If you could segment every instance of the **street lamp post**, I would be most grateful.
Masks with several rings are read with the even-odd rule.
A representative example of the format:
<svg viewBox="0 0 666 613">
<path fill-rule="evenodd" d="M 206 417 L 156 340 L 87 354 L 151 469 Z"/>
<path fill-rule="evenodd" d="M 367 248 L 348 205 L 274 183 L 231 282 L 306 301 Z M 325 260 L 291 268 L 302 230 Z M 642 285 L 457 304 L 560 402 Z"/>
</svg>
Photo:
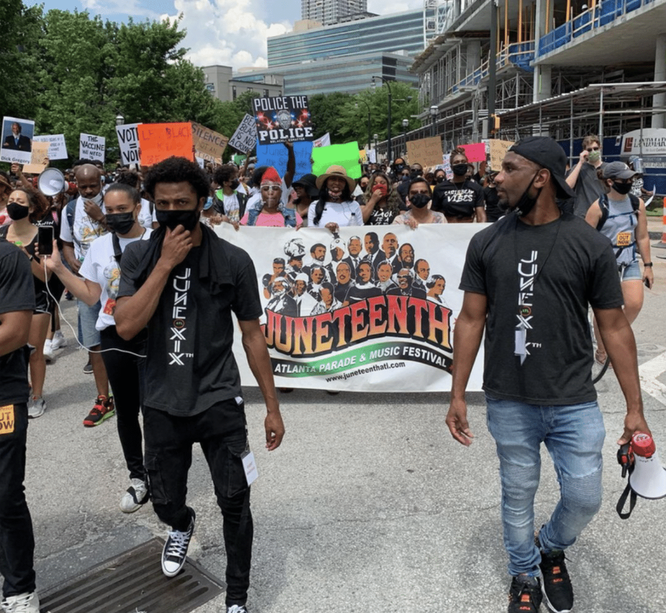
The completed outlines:
<svg viewBox="0 0 666 613">
<path fill-rule="evenodd" d="M 403 133 L 404 143 L 404 154 L 406 155 L 407 151 L 407 147 L 406 145 L 407 141 L 406 132 L 409 124 L 409 120 L 407 119 L 403 119 L 402 122 Z"/>
<path fill-rule="evenodd" d="M 390 85 L 390 81 L 382 76 L 372 76 L 372 85 L 374 89 L 376 86 L 376 79 L 381 79 L 381 81 L 387 85 L 389 91 L 388 96 L 388 110 L 387 133 L 387 160 L 390 164 L 392 160 L 392 147 L 391 128 L 392 116 L 391 118 L 392 110 L 392 91 Z"/>
<path fill-rule="evenodd" d="M 368 120 L 367 124 L 368 132 L 368 147 L 369 149 L 372 145 L 371 136 L 371 109 L 368 103 L 365 101 L 359 98 L 359 101 L 363 103 L 366 107 L 368 111 Z M 356 103 L 356 108 L 358 108 L 358 103 Z"/>
<path fill-rule="evenodd" d="M 115 118 L 115 122 L 117 126 L 119 126 L 124 125 L 125 119 L 123 115 L 119 113 Z"/>
<path fill-rule="evenodd" d="M 430 108 L 431 122 L 431 135 L 434 136 L 436 135 L 436 119 L 438 111 L 438 107 L 436 105 L 432 105 Z"/>
<path fill-rule="evenodd" d="M 374 135 L 374 142 L 375 158 L 378 163 L 378 142 L 379 136 L 376 132 Z"/>
</svg>

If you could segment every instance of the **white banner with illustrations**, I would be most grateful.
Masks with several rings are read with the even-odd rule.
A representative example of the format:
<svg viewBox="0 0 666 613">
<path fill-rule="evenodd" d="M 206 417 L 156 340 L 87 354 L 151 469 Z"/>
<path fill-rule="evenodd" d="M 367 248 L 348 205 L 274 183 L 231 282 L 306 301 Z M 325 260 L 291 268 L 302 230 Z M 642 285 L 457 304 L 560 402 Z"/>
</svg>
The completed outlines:
<svg viewBox="0 0 666 613">
<path fill-rule="evenodd" d="M 236 232 L 229 223 L 216 227 L 217 234 L 248 252 L 254 260 L 264 311 L 261 321 L 266 337 L 277 387 L 376 392 L 404 392 L 449 391 L 451 386 L 453 329 L 463 301 L 463 293 L 458 289 L 469 240 L 486 224 L 423 225 L 414 231 L 406 226 L 367 226 L 341 229 L 338 239 L 327 230 L 312 228 L 297 230 L 277 228 L 242 227 Z M 244 385 L 256 385 L 245 358 L 238 333 L 234 348 Z M 483 354 L 480 350 L 467 390 L 481 391 Z"/>
</svg>

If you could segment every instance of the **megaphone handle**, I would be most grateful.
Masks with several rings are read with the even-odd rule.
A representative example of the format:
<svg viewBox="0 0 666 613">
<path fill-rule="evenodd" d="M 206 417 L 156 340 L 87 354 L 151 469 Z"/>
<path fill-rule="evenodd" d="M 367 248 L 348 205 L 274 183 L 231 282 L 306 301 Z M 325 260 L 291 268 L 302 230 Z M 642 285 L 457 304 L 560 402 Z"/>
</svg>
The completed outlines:
<svg viewBox="0 0 666 613">
<path fill-rule="evenodd" d="M 637 498 L 637 494 L 628 483 L 626 487 L 621 495 L 616 506 L 617 512 L 620 518 L 624 520 L 629 518 L 636 504 Z M 623 507 L 625 506 L 628 495 L 630 497 L 630 501 L 629 508 L 628 512 L 622 512 Z"/>
</svg>

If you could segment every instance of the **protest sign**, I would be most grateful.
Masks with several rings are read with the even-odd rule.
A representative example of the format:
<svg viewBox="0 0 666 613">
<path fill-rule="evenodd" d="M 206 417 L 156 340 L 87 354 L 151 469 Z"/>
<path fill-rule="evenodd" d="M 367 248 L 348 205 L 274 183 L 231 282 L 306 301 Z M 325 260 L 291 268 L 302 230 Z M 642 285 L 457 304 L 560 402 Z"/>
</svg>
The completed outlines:
<svg viewBox="0 0 666 613">
<path fill-rule="evenodd" d="M 321 137 L 313 141 L 313 146 L 315 147 L 330 146 L 331 144 L 330 134 L 326 133 Z"/>
<path fill-rule="evenodd" d="M 82 159 L 105 162 L 105 137 L 95 135 L 80 133 L 80 144 L 79 157 Z"/>
<path fill-rule="evenodd" d="M 432 274 L 429 289 L 421 277 L 415 276 L 406 296 L 392 286 L 352 297 L 342 289 L 342 299 L 329 303 L 290 283 L 289 297 L 276 300 L 262 280 L 272 275 L 274 258 L 290 259 L 288 254 L 298 252 L 308 254 L 314 245 L 322 242 L 322 231 L 316 228 L 286 229 L 241 226 L 238 232 L 229 224 L 221 224 L 214 229 L 218 235 L 251 254 L 260 288 L 263 314 L 260 319 L 267 342 L 277 387 L 400 393 L 450 390 L 453 353 L 453 324 L 462 306 L 464 293 L 458 289 L 468 244 L 474 234 L 487 226 L 482 224 L 422 224 L 414 231 L 406 226 L 392 226 L 380 232 L 381 226 L 366 228 L 377 235 L 372 242 L 381 246 L 387 234 L 392 234 L 399 255 L 401 247 L 412 250 L 414 261 L 424 259 Z M 241 347 L 240 335 L 236 335 L 235 355 L 238 361 L 243 385 L 256 385 Z M 481 391 L 483 358 L 481 348 L 466 390 Z M 351 238 L 364 228 L 342 226 L 339 230 L 345 259 Z M 300 270 L 299 260 L 291 261 L 287 274 L 292 280 Z M 328 251 L 323 264 L 332 272 L 336 268 Z M 302 262 L 303 270 L 312 264 L 311 257 L 307 254 Z M 334 290 L 341 292 L 333 272 Z M 361 234 L 359 248 L 365 244 L 365 236 Z"/>
<path fill-rule="evenodd" d="M 283 96 L 285 97 L 255 98 L 252 101 L 259 144 L 271 144 L 289 141 L 293 142 L 313 140 L 313 129 L 311 125 L 307 96 Z"/>
<path fill-rule="evenodd" d="M 50 143 L 46 142 L 39 142 L 33 139 L 30 163 L 23 166 L 23 172 L 30 174 L 39 174 L 47 167 L 49 160 L 48 154 L 49 156 Z"/>
<path fill-rule="evenodd" d="M 288 151 L 284 144 L 264 145 L 257 144 L 257 158 L 256 167 L 265 166 L 273 166 L 282 178 L 286 172 L 288 157 Z M 296 166 L 294 178 L 299 178 L 304 175 L 312 172 L 311 158 L 312 148 L 312 142 L 298 142 L 293 144 Z"/>
<path fill-rule="evenodd" d="M 195 149 L 197 155 L 205 160 L 218 164 L 222 164 L 222 155 L 227 145 L 228 141 L 227 137 L 208 128 L 202 125 L 192 122 L 192 136 Z"/>
<path fill-rule="evenodd" d="M 34 121 L 30 120 L 6 116 L 3 118 L 0 153 L 0 161 L 14 163 L 29 164 L 31 160 L 32 142 L 34 134 Z"/>
<path fill-rule="evenodd" d="M 468 158 L 468 162 L 472 163 L 475 162 L 486 161 L 486 152 L 484 143 L 475 143 L 473 144 L 461 145 L 460 147 L 464 149 Z"/>
<path fill-rule="evenodd" d="M 57 134 L 55 135 L 44 135 L 34 136 L 33 143 L 38 142 L 48 142 L 50 146 L 49 148 L 48 155 L 50 161 L 68 159 L 68 154 L 67 152 L 64 134 Z"/>
<path fill-rule="evenodd" d="M 355 179 L 360 178 L 362 173 L 360 162 L 360 154 L 357 141 L 350 143 L 314 148 L 312 152 L 312 158 L 313 162 L 312 171 L 317 176 L 325 173 L 329 166 L 334 165 L 341 165 L 346 169 L 348 176 Z"/>
<path fill-rule="evenodd" d="M 368 163 L 377 164 L 376 151 L 375 149 L 368 149 L 367 152 Z"/>
<path fill-rule="evenodd" d="M 232 157 L 232 162 L 238 166 L 242 166 L 245 162 L 247 156 L 246 155 L 234 154 Z"/>
<path fill-rule="evenodd" d="M 172 156 L 183 157 L 194 162 L 192 131 L 191 123 L 181 123 L 141 124 L 137 128 L 139 137 L 141 165 L 151 166 Z"/>
<path fill-rule="evenodd" d="M 501 163 L 509 147 L 513 145 L 513 141 L 509 141 L 490 139 L 489 142 L 490 164 L 490 170 L 497 171 L 501 170 Z"/>
<path fill-rule="evenodd" d="M 257 134 L 255 119 L 247 113 L 231 138 L 228 143 L 233 148 L 242 153 L 247 154 L 253 150 L 256 144 Z"/>
<path fill-rule="evenodd" d="M 441 141 L 441 137 L 431 137 L 423 139 L 415 140 L 407 142 L 407 156 L 410 165 L 417 163 L 424 167 L 432 167 L 441 164 L 443 154 Z"/>
<path fill-rule="evenodd" d="M 116 126 L 116 131 L 123 165 L 139 164 L 139 140 L 137 127 L 141 124 L 135 123 L 133 124 L 127 124 Z"/>
</svg>

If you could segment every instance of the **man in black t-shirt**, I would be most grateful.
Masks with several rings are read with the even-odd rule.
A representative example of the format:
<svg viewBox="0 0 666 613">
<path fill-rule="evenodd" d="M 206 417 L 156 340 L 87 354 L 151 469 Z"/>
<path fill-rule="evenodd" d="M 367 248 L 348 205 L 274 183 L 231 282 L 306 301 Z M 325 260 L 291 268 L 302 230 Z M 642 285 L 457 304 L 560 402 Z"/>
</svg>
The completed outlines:
<svg viewBox="0 0 666 613">
<path fill-rule="evenodd" d="M 198 165 L 183 158 L 172 157 L 152 167 L 145 179 L 146 189 L 154 199 L 159 227 L 148 241 L 138 241 L 127 246 L 123 256 L 121 281 L 115 314 L 117 333 L 128 340 L 148 327 L 143 404 L 146 468 L 149 476 L 153 506 L 159 518 L 172 527 L 162 553 L 162 571 L 171 578 L 182 570 L 195 523 L 195 511 L 186 505 L 186 488 L 193 443 L 199 442 L 207 461 L 224 521 L 224 539 L 227 555 L 227 608 L 237 613 L 244 613 L 249 581 L 253 528 L 245 466 L 251 462 L 239 372 L 232 351 L 234 325 L 232 313 L 236 315 L 248 361 L 268 407 L 265 425 L 267 450 L 278 448 L 284 433 L 266 342 L 258 321 L 262 313 L 255 269 L 247 253 L 221 239 L 198 221 L 208 195 L 208 179 Z"/>
<path fill-rule="evenodd" d="M 27 371 L 29 354 L 27 343 L 35 302 L 33 277 L 28 260 L 18 248 L 4 240 L 0 240 L 0 572 L 4 578 L 2 606 L 4 611 L 12 611 L 19 607 L 27 613 L 39 613 L 39 601 L 36 593 L 35 574 L 33 566 L 34 548 L 33 527 L 24 492 L 23 483 L 25 475 L 28 417 L 27 402 L 29 395 L 28 375 Z"/>
<path fill-rule="evenodd" d="M 476 234 L 470 243 L 460 286 L 466 295 L 455 328 L 451 403 L 446 421 L 453 437 L 465 446 L 472 443 L 465 401 L 465 388 L 485 329 L 484 389 L 486 393 L 488 427 L 496 443 L 500 463 L 504 541 L 509 558 L 509 573 L 513 576 L 508 613 L 537 612 L 543 596 L 552 612 L 570 611 L 573 605 L 573 591 L 565 563 L 564 550 L 570 547 L 601 506 L 601 453 L 605 432 L 591 379 L 592 347 L 587 317 L 588 303 L 592 306 L 611 359 L 628 405 L 621 445 L 637 431 L 650 433 L 643 414 L 634 337 L 622 309 L 622 296 L 612 247 L 579 218 L 560 211 L 555 200 L 572 195 L 564 177 L 566 155 L 555 141 L 546 137 L 529 137 L 512 146 L 503 160 L 502 169 L 495 179 L 500 200 L 513 212 Z M 549 448 L 560 482 L 561 500 L 534 540 L 534 497 L 539 483 L 541 442 Z"/>
</svg>

